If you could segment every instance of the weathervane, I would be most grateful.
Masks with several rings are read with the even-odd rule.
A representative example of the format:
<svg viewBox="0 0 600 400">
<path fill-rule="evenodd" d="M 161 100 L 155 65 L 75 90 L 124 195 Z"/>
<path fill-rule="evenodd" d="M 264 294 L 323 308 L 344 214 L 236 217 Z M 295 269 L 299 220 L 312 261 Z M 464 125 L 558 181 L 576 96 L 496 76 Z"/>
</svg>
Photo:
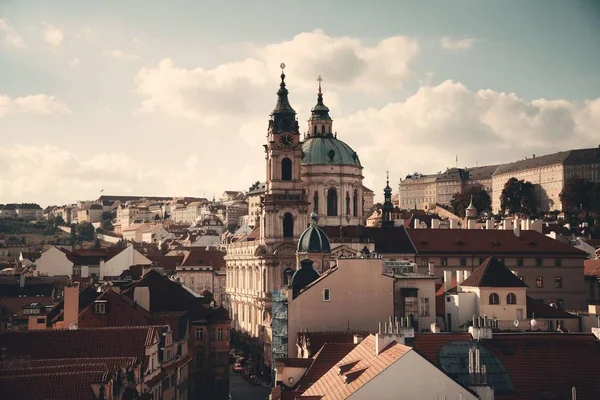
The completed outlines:
<svg viewBox="0 0 600 400">
<path fill-rule="evenodd" d="M 320 74 L 317 79 L 317 80 L 319 83 L 319 94 L 322 94 L 321 83 L 323 80 L 323 79 Z"/>
</svg>

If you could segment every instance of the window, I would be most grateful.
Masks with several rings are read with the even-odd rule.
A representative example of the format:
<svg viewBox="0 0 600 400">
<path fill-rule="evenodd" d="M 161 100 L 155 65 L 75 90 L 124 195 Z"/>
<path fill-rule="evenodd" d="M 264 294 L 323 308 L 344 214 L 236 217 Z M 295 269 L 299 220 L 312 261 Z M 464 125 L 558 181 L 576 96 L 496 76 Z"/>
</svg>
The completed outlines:
<svg viewBox="0 0 600 400">
<path fill-rule="evenodd" d="M 422 316 L 429 316 L 430 312 L 429 305 L 429 298 L 420 298 L 419 301 L 419 315 Z"/>
<path fill-rule="evenodd" d="M 522 257 L 518 257 L 520 258 L 517 258 L 517 266 L 518 266 L 522 267 L 524 264 L 524 259 Z"/>
<path fill-rule="evenodd" d="M 562 259 L 558 258 L 556 258 L 554 263 L 556 267 L 561 267 L 562 265 Z"/>
<path fill-rule="evenodd" d="M 169 377 L 163 379 L 162 386 L 163 391 L 168 390 L 170 387 L 170 381 Z"/>
<path fill-rule="evenodd" d="M 98 302 L 98 301 L 94 303 L 94 314 L 106 314 L 106 302 Z"/>
<path fill-rule="evenodd" d="M 328 288 L 324 288 L 323 291 L 323 301 L 330 301 L 330 289 Z"/>
<path fill-rule="evenodd" d="M 447 266 L 448 264 L 448 259 L 446 257 L 442 257 L 441 260 L 441 265 L 443 266 Z"/>
<path fill-rule="evenodd" d="M 561 276 L 556 276 L 555 279 L 555 288 L 562 288 L 563 285 L 562 278 Z"/>
<path fill-rule="evenodd" d="M 37 322 L 38 324 L 42 324 L 46 322 L 46 319 L 44 318 L 37 318 Z"/>
<path fill-rule="evenodd" d="M 536 287 L 539 288 L 543 288 L 543 277 L 539 276 L 537 276 L 536 279 Z"/>
<path fill-rule="evenodd" d="M 536 266 L 539 267 L 543 266 L 543 259 L 541 258 L 536 258 Z"/>
<path fill-rule="evenodd" d="M 313 210 L 317 215 L 319 211 L 318 202 L 319 204 L 319 196 L 317 191 L 315 191 L 313 199 Z"/>
<path fill-rule="evenodd" d="M 222 328 L 218 328 L 217 331 L 217 340 L 223 340 L 223 330 Z"/>
<path fill-rule="evenodd" d="M 294 222 L 293 217 L 291 213 L 286 213 L 283 218 L 283 236 L 286 237 L 293 237 L 294 231 Z"/>
<path fill-rule="evenodd" d="M 176 376 L 174 373 L 173 375 L 171 375 L 170 380 L 171 382 L 170 381 L 171 387 L 177 386 L 176 385 Z"/>
<path fill-rule="evenodd" d="M 429 263 L 429 261 L 427 257 L 423 257 L 421 260 L 421 266 L 424 267 L 428 267 Z"/>
<path fill-rule="evenodd" d="M 288 158 L 287 157 L 282 159 L 281 166 L 281 174 L 282 178 L 280 178 L 284 181 L 288 181 L 292 180 L 292 161 Z"/>
<path fill-rule="evenodd" d="M 509 293 L 507 296 L 507 304 L 511 304 L 513 305 L 517 303 L 516 295 L 513 293 Z"/>
<path fill-rule="evenodd" d="M 355 188 L 353 195 L 353 216 L 356 217 L 358 216 L 358 192 Z"/>
<path fill-rule="evenodd" d="M 337 192 L 335 188 L 330 188 L 327 193 L 327 216 L 336 216 L 338 215 L 337 206 L 338 199 L 337 198 Z"/>
<path fill-rule="evenodd" d="M 489 304 L 492 305 L 496 305 L 500 304 L 500 302 L 499 295 L 496 293 L 491 293 L 489 297 Z"/>
<path fill-rule="evenodd" d="M 203 340 L 203 328 L 197 328 L 195 332 L 195 338 L 199 340 Z"/>
<path fill-rule="evenodd" d="M 350 216 L 350 197 L 349 192 L 346 192 L 346 215 Z"/>
<path fill-rule="evenodd" d="M 466 267 L 467 265 L 467 258 L 465 257 L 461 257 L 460 260 L 460 266 L 462 267 Z"/>
</svg>

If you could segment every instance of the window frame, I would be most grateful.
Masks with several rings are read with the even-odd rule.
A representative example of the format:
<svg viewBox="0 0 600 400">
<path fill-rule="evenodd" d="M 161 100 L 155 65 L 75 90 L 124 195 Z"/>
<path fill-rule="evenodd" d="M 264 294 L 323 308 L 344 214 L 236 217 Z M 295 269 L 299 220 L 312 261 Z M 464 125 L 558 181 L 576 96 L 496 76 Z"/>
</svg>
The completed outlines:
<svg viewBox="0 0 600 400">
<path fill-rule="evenodd" d="M 517 303 L 517 297 L 515 293 L 509 292 L 506 297 L 506 301 L 507 305 L 516 305 Z"/>
<path fill-rule="evenodd" d="M 564 288 L 563 287 L 563 277 L 561 276 L 555 276 L 555 288 L 560 289 Z"/>
<path fill-rule="evenodd" d="M 323 301 L 326 302 L 330 302 L 331 300 L 330 288 L 324 288 L 322 292 L 323 297 Z"/>
<path fill-rule="evenodd" d="M 493 292 L 489 294 L 488 301 L 489 305 L 500 305 L 500 297 L 497 292 Z"/>
<path fill-rule="evenodd" d="M 542 288 L 544 287 L 543 276 L 536 276 L 536 288 Z"/>
</svg>

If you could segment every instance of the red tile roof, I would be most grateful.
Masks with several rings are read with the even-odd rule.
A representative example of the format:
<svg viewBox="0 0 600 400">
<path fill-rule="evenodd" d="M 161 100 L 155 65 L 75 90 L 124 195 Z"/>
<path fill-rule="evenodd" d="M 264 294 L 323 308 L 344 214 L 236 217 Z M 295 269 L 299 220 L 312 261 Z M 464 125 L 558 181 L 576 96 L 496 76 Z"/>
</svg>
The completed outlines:
<svg viewBox="0 0 600 400">
<path fill-rule="evenodd" d="M 225 268 L 225 263 L 224 259 L 225 253 L 219 250 L 190 250 L 185 256 L 182 263 L 181 262 L 181 267 L 206 267 L 210 266 L 216 271 Z"/>
<path fill-rule="evenodd" d="M 84 328 L 113 327 L 122 326 L 135 326 L 152 325 L 153 323 L 151 314 L 147 311 L 133 302 L 129 297 L 117 293 L 111 289 L 108 289 L 99 296 L 96 301 L 106 301 L 106 308 L 104 314 L 96 314 L 94 311 L 95 302 L 91 303 L 79 313 L 79 327 Z"/>
<path fill-rule="evenodd" d="M 367 337 L 343 358 L 338 364 L 327 371 L 324 375 L 305 391 L 302 397 L 303 399 L 307 396 L 322 396 L 321 399 L 346 399 L 363 386 L 406 354 L 411 351 L 410 347 L 393 342 L 377 355 L 375 352 L 375 336 L 371 335 Z M 349 370 L 340 375 L 337 367 L 341 365 L 348 365 Z"/>
<path fill-rule="evenodd" d="M 543 253 L 547 256 L 555 255 L 586 258 L 587 253 L 552 239 L 536 231 L 528 230 L 522 230 L 519 237 L 515 236 L 512 230 L 489 230 L 467 229 L 414 229 L 409 232 L 411 238 L 419 253 L 428 254 L 450 254 L 455 253 L 460 254 L 489 255 L 493 250 L 496 255 L 515 254 L 539 254 Z"/>
<path fill-rule="evenodd" d="M 413 348 L 421 355 L 427 359 L 427 360 L 435 365 L 439 365 L 438 353 L 442 346 L 451 341 L 469 341 L 473 339 L 470 333 L 417 333 L 413 342 Z"/>
<path fill-rule="evenodd" d="M 5 347 L 9 358 L 18 357 L 29 357 L 33 359 L 80 358 L 87 357 L 91 358 L 104 357 L 135 357 L 140 360 L 144 360 L 146 347 L 158 342 L 163 326 L 141 326 L 139 327 L 118 327 L 69 330 L 56 329 L 42 330 L 0 332 L 0 348 Z"/>
<path fill-rule="evenodd" d="M 110 378 L 110 374 L 106 371 L 80 372 L 73 372 L 41 374 L 35 374 L 24 376 L 20 376 L 0 377 L 0 398 L 4 399 L 19 400 L 33 400 L 62 399 L 67 398 L 85 400 L 96 400 L 97 398 L 92 389 L 92 383 L 99 383 L 108 382 Z"/>
<path fill-rule="evenodd" d="M 326 372 L 337 364 L 358 345 L 351 343 L 325 343 L 315 355 L 314 355 L 312 364 L 301 379 L 296 390 L 298 393 L 302 393 L 307 389 L 315 382 L 319 380 Z"/>
<path fill-rule="evenodd" d="M 496 257 L 488 257 L 481 265 L 472 272 L 470 276 L 461 283 L 461 286 L 478 287 L 499 287 L 503 288 L 520 287 L 529 287 L 514 274 Z"/>
<path fill-rule="evenodd" d="M 99 357 L 97 358 L 63 358 L 53 359 L 29 360 L 29 366 L 32 367 L 61 366 L 73 366 L 71 365 L 79 366 L 87 364 L 95 364 L 100 363 L 106 366 L 111 373 L 127 367 L 135 365 L 141 361 L 134 357 Z"/>
<path fill-rule="evenodd" d="M 179 255 L 168 256 L 156 255 L 148 255 L 147 258 L 154 263 L 161 267 L 165 269 L 165 271 L 174 272 L 177 266 L 181 265 L 185 256 L 181 254 Z"/>
<path fill-rule="evenodd" d="M 105 364 L 96 361 L 96 359 L 92 359 L 95 363 L 87 363 L 79 365 L 73 364 L 75 363 L 59 365 L 35 366 L 24 367 L 20 368 L 6 368 L 0 369 L 0 377 L 36 375 L 45 374 L 75 372 L 88 372 L 92 371 L 103 372 L 111 372 Z"/>
<path fill-rule="evenodd" d="M 587 276 L 593 277 L 600 278 L 600 260 L 593 259 L 589 259 L 584 261 L 584 275 Z"/>
</svg>

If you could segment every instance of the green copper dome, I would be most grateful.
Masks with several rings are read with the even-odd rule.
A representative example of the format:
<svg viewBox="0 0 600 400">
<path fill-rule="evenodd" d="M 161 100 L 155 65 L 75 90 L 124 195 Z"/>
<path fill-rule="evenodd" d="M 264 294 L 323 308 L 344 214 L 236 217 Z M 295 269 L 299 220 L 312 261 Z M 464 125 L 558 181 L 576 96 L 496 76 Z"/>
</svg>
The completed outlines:
<svg viewBox="0 0 600 400">
<path fill-rule="evenodd" d="M 331 135 L 325 136 L 313 136 L 305 140 L 302 146 L 302 164 L 307 165 L 345 165 L 362 167 L 357 153 L 352 148 L 342 141 Z"/>
<path fill-rule="evenodd" d="M 304 231 L 300 237 L 297 248 L 297 252 L 302 253 L 306 252 L 311 253 L 329 253 L 331 249 L 330 243 L 326 233 L 317 225 L 318 217 L 314 212 L 310 216 L 311 222 L 309 227 Z"/>
</svg>

